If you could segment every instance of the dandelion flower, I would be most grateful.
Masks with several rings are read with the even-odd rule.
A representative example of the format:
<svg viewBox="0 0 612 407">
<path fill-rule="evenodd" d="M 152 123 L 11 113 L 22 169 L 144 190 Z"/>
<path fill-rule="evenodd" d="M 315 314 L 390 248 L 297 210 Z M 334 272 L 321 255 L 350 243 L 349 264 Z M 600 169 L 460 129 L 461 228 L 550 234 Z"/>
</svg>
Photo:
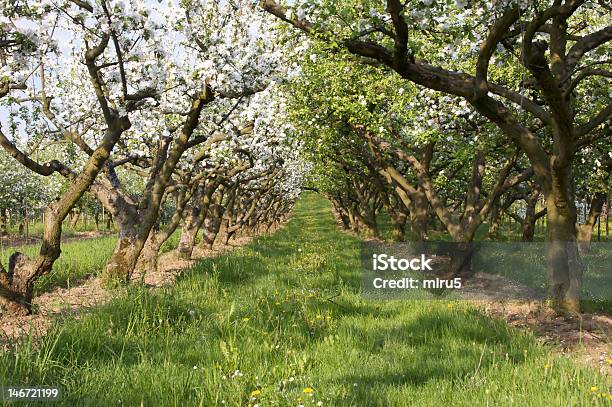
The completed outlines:
<svg viewBox="0 0 612 407">
<path fill-rule="evenodd" d="M 260 395 L 261 394 L 261 390 L 257 389 L 255 390 L 253 390 L 250 395 L 252 396 L 250 397 L 256 397 Z"/>
<path fill-rule="evenodd" d="M 447 306 L 449 310 L 452 310 L 453 308 L 453 304 L 451 303 L 450 302 Z"/>
<path fill-rule="evenodd" d="M 608 358 L 607 360 L 606 358 L 606 362 L 608 365 L 612 365 L 612 358 Z"/>
<path fill-rule="evenodd" d="M 599 389 L 595 386 L 593 386 L 589 389 L 593 392 L 595 392 Z"/>
<path fill-rule="evenodd" d="M 314 391 L 314 389 L 310 387 L 306 387 L 303 391 L 303 393 L 311 395 Z"/>
</svg>

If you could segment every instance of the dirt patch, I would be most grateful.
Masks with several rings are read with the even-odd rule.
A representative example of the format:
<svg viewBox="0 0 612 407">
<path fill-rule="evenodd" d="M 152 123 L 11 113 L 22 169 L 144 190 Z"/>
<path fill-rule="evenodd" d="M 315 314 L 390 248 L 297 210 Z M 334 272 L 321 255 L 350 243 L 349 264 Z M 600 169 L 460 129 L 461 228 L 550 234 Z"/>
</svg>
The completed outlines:
<svg viewBox="0 0 612 407">
<path fill-rule="evenodd" d="M 0 345 L 4 351 L 9 349 L 19 340 L 30 335 L 37 339 L 46 334 L 53 320 L 59 317 L 70 316 L 78 317 L 79 313 L 91 308 L 108 302 L 112 297 L 112 293 L 102 287 L 102 280 L 98 277 L 91 277 L 78 286 L 67 288 L 57 288 L 49 292 L 44 293 L 34 299 L 35 315 L 17 317 L 8 315 L 0 315 Z M 240 237 L 228 244 L 216 246 L 212 249 L 205 249 L 197 247 L 194 251 L 194 258 L 190 260 L 184 260 L 177 258 L 175 252 L 166 253 L 159 257 L 158 270 L 148 271 L 145 275 L 145 284 L 151 287 L 159 287 L 174 283 L 177 276 L 190 267 L 199 259 L 217 256 L 244 245 L 251 241 L 252 237 Z M 139 281 L 142 276 L 135 272 L 132 280 Z"/>
<path fill-rule="evenodd" d="M 21 338 L 31 335 L 36 338 L 46 334 L 53 319 L 59 316 L 77 315 L 81 311 L 106 302 L 110 297 L 110 293 L 102 288 L 100 278 L 96 277 L 87 280 L 79 286 L 68 288 L 58 288 L 50 292 L 44 293 L 34 299 L 35 314 L 31 315 L 18 317 L 6 315 L 0 316 L 0 342 L 5 351 L 13 343 Z"/>
<path fill-rule="evenodd" d="M 540 342 L 552 346 L 560 352 L 593 367 L 606 374 L 612 374 L 612 316 L 597 314 L 583 314 L 579 316 L 565 317 L 557 315 L 554 311 L 541 302 L 474 301 L 483 307 L 486 314 L 504 319 L 511 326 L 530 331 L 534 333 Z"/>
<path fill-rule="evenodd" d="M 483 307 L 486 314 L 504 319 L 511 326 L 533 332 L 540 342 L 552 346 L 560 352 L 577 360 L 608 374 L 612 373 L 612 316 L 600 314 L 582 314 L 578 316 L 560 316 L 542 301 L 542 293 L 501 276 L 493 274 L 478 272 L 466 280 L 461 292 L 463 297 Z"/>
</svg>

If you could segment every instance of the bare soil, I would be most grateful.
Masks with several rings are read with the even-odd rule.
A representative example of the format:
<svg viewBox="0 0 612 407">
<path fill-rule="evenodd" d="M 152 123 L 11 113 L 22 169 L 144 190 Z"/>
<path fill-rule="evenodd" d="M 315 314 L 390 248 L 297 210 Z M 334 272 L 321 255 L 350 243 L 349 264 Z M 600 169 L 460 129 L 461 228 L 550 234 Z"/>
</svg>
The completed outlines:
<svg viewBox="0 0 612 407">
<path fill-rule="evenodd" d="M 612 374 L 612 316 L 603 314 L 590 314 L 586 313 L 576 316 L 560 316 L 541 300 L 541 295 L 533 289 L 510 280 L 502 276 L 488 273 L 479 272 L 466 280 L 461 292 L 464 298 L 482 306 L 486 314 L 504 319 L 509 325 L 534 333 L 540 342 L 551 345 L 559 351 L 599 370 L 604 373 Z"/>
<path fill-rule="evenodd" d="M 552 346 L 560 352 L 596 369 L 606 374 L 612 374 L 612 316 L 600 314 L 582 314 L 578 316 L 559 316 L 550 308 L 541 302 L 475 301 L 484 308 L 486 314 L 504 319 L 511 326 L 527 330 L 535 334 L 539 341 Z"/>
</svg>

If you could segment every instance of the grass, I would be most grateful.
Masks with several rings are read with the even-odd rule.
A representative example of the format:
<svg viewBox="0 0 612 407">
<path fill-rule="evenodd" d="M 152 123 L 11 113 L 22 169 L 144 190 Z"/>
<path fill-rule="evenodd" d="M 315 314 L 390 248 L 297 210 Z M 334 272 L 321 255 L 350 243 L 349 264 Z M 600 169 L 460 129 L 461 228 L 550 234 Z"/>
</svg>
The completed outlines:
<svg viewBox="0 0 612 407">
<path fill-rule="evenodd" d="M 64 220 L 62 227 L 62 233 L 64 237 L 72 237 L 84 232 L 92 232 L 96 231 L 103 232 L 111 232 L 115 229 L 110 230 L 106 228 L 106 222 L 100 222 L 99 226 L 99 230 L 96 229 L 94 220 L 90 218 L 86 224 L 82 217 L 75 226 L 72 225 L 70 219 Z M 30 239 L 38 239 L 42 238 L 44 226 L 41 218 L 30 220 L 28 227 L 28 234 Z M 12 222 L 7 225 L 7 231 L 10 237 L 21 237 L 25 240 L 25 230 L 20 233 L 19 230 L 19 223 Z"/>
<path fill-rule="evenodd" d="M 62 253 L 54 265 L 52 272 L 41 277 L 36 283 L 35 288 L 36 294 L 46 292 L 58 287 L 68 288 L 78 284 L 91 276 L 99 275 L 112 255 L 116 242 L 116 235 L 67 242 L 62 244 Z M 7 269 L 9 256 L 17 250 L 33 258 L 39 253 L 40 245 L 25 245 L 17 247 L 0 248 L 0 260 Z M 163 245 L 160 252 L 165 253 L 174 249 L 178 246 L 180 231 L 176 231 Z"/>
<path fill-rule="evenodd" d="M 77 284 L 89 276 L 99 274 L 103 269 L 108 260 L 112 254 L 116 241 L 116 236 L 106 236 L 104 237 L 89 239 L 85 239 L 62 244 L 62 252 L 59 258 L 54 265 L 51 273 L 43 276 L 36 282 L 35 289 L 37 293 L 45 292 L 57 287 L 69 287 Z M 18 251 L 22 252 L 32 258 L 36 257 L 40 248 L 40 245 L 23 245 L 25 246 L 6 248 L 0 251 L 0 260 L 7 268 L 8 258 L 13 252 Z"/>
<path fill-rule="evenodd" d="M 360 295 L 359 240 L 336 230 L 327 202 L 314 195 L 304 193 L 288 226 L 272 235 L 255 239 L 252 243 L 229 254 L 201 261 L 170 287 L 154 291 L 136 288 L 76 320 L 59 321 L 48 335 L 36 343 L 31 340 L 0 357 L 0 383 L 7 385 L 46 385 L 63 387 L 63 399 L 55 405 L 198 406 L 294 405 L 363 406 L 411 405 L 426 406 L 503 406 L 507 405 L 554 406 L 608 405 L 607 394 L 612 391 L 610 380 L 591 369 L 580 366 L 538 344 L 531 335 L 509 328 L 504 322 L 485 317 L 480 311 L 465 303 L 366 300 Z"/>
</svg>

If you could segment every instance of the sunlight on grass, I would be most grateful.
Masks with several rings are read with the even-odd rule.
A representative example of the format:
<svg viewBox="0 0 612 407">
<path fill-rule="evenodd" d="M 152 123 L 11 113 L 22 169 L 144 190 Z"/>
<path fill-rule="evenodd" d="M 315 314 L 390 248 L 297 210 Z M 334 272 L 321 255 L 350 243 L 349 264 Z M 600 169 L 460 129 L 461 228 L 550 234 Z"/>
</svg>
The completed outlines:
<svg viewBox="0 0 612 407">
<path fill-rule="evenodd" d="M 79 319 L 58 324 L 37 348 L 30 343 L 0 357 L 0 382 L 13 385 L 57 385 L 64 389 L 63 405 L 146 405 L 151 406 L 218 405 L 338 405 L 498 406 L 502 405 L 536 406 L 603 405 L 610 390 L 610 380 L 538 345 L 532 336 L 509 328 L 504 322 L 488 318 L 467 304 L 417 301 L 370 301 L 360 297 L 359 240 L 336 230 L 327 202 L 313 194 L 304 194 L 289 225 L 271 236 L 255 239 L 251 244 L 221 257 L 202 260 L 173 286 L 154 291 L 134 288 L 125 295 Z"/>
</svg>

